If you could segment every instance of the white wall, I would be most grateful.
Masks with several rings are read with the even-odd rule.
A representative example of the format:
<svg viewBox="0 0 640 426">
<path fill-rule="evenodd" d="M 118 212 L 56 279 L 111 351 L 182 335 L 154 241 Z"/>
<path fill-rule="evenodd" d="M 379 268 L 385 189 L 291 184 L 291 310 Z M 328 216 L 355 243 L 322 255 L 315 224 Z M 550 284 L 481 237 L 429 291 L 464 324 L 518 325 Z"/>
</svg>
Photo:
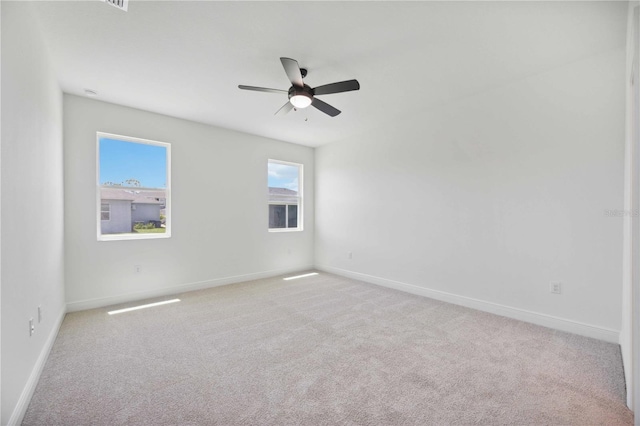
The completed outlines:
<svg viewBox="0 0 640 426">
<path fill-rule="evenodd" d="M 1 308 L 2 410 L 2 425 L 20 421 L 64 312 L 63 207 L 62 96 L 52 70 L 45 47 L 30 11 L 31 5 L 23 3 L 1 2 L 2 102 L 1 159 L 1 226 L 2 230 L 1 251 L 1 282 L 2 304 Z M 36 320 L 35 334 L 29 338 L 28 323 L 30 316 Z M 43 308 L 42 323 L 37 323 L 37 305 Z"/>
<path fill-rule="evenodd" d="M 634 290 L 639 288 L 640 278 L 638 274 L 640 263 L 638 259 L 640 251 L 640 238 L 637 213 L 640 208 L 640 187 L 639 183 L 640 163 L 638 153 L 640 153 L 640 142 L 638 132 L 639 117 L 638 98 L 639 89 L 638 54 L 637 11 L 640 1 L 630 1 L 628 7 L 625 83 L 626 89 L 626 120 L 625 153 L 624 197 L 623 238 L 623 272 L 622 303 L 620 340 L 627 390 L 627 404 L 633 411 L 636 389 L 640 383 L 636 382 L 638 374 L 637 370 L 638 366 L 633 363 L 634 345 L 634 315 L 639 315 L 634 310 Z M 636 325 L 636 332 L 640 327 Z"/>
<path fill-rule="evenodd" d="M 418 112 L 400 122 L 390 123 L 370 133 L 316 149 L 316 264 L 320 268 L 530 320 L 617 342 L 620 327 L 621 291 L 622 217 L 606 217 L 605 210 L 623 210 L 624 100 L 625 50 L 621 47 L 436 108 Z M 563 281 L 563 295 L 548 292 L 551 279 Z"/>
<path fill-rule="evenodd" d="M 313 266 L 314 210 L 314 149 L 258 137 L 76 96 L 64 95 L 66 284 L 67 306 L 73 310 L 236 281 L 288 271 L 299 270 Z M 96 131 L 172 143 L 172 236 L 168 239 L 125 241 L 96 241 L 95 224 Z M 303 232 L 271 233 L 267 232 L 267 162 L 270 158 L 304 164 L 305 215 Z M 141 273 L 134 273 L 134 265 L 141 265 Z"/>
</svg>

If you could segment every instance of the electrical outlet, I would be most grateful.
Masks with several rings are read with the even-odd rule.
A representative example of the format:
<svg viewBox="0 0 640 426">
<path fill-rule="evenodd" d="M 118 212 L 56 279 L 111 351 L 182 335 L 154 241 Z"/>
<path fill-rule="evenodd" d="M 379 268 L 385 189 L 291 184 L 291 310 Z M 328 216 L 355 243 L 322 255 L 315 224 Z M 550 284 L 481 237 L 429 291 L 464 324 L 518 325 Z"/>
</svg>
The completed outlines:
<svg viewBox="0 0 640 426">
<path fill-rule="evenodd" d="M 29 323 L 29 336 L 32 336 L 35 331 L 35 327 L 33 318 L 30 318 Z"/>
<path fill-rule="evenodd" d="M 138 274 L 141 273 L 141 265 L 134 265 L 134 273 Z"/>
<path fill-rule="evenodd" d="M 38 323 L 41 323 L 42 319 L 42 307 L 40 306 L 38 306 Z"/>
<path fill-rule="evenodd" d="M 557 294 L 561 294 L 562 292 L 562 282 L 560 281 L 551 281 L 550 284 L 549 291 L 552 293 Z"/>
</svg>

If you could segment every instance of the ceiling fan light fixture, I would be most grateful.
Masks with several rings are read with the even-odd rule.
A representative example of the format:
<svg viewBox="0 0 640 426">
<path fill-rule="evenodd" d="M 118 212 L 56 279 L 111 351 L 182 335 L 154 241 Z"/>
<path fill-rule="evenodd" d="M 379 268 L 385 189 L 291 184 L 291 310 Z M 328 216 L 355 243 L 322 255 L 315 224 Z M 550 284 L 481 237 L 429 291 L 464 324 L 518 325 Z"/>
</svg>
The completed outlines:
<svg viewBox="0 0 640 426">
<path fill-rule="evenodd" d="M 292 96 L 291 95 L 290 101 L 293 106 L 297 108 L 302 109 L 307 107 L 311 105 L 312 101 L 311 97 L 305 93 L 299 93 Z"/>
</svg>

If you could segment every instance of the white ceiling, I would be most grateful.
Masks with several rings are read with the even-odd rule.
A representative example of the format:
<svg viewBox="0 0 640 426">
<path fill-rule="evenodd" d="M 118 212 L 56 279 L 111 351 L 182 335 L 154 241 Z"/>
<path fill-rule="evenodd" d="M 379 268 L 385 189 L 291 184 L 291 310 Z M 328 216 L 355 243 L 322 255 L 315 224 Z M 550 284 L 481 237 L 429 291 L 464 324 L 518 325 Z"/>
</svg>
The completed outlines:
<svg viewBox="0 0 640 426">
<path fill-rule="evenodd" d="M 128 13 L 98 1 L 44 2 L 34 5 L 64 92 L 84 96 L 85 87 L 98 91 L 97 99 L 295 143 L 318 147 L 393 121 L 400 116 L 414 113 L 536 74 L 579 59 L 625 45 L 627 2 L 210 2 L 130 1 Z M 314 86 L 355 78 L 361 83 L 361 91 L 321 96 L 323 100 L 344 112 L 334 119 L 311 107 L 279 117 L 273 115 L 287 100 L 286 95 L 238 90 L 238 84 L 286 89 L 290 86 L 279 60 L 281 56 L 292 57 L 309 70 L 305 83 Z"/>
</svg>

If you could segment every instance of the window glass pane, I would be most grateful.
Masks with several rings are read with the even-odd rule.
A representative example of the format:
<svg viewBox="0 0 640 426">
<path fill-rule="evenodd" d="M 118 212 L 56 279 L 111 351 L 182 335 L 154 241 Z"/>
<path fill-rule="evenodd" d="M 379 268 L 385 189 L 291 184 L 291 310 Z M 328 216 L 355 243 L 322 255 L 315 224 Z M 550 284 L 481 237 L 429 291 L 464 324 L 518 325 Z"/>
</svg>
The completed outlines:
<svg viewBox="0 0 640 426">
<path fill-rule="evenodd" d="M 163 225 L 163 218 L 166 205 L 165 190 L 160 190 L 124 187 L 100 187 L 101 200 L 110 200 L 110 208 L 107 214 L 109 223 L 101 223 L 101 231 L 102 235 L 130 233 L 134 234 L 165 233 L 166 229 Z"/>
<path fill-rule="evenodd" d="M 298 193 L 299 170 L 299 166 L 279 163 L 270 161 L 268 164 L 268 181 L 269 187 L 281 188 L 285 188 Z"/>
<path fill-rule="evenodd" d="M 100 180 L 99 185 L 156 188 L 167 188 L 167 148 L 163 146 L 132 142 L 102 137 L 100 141 Z"/>
<path fill-rule="evenodd" d="M 286 228 L 286 205 L 269 205 L 269 228 Z"/>
<path fill-rule="evenodd" d="M 298 188 L 299 182 L 299 167 L 294 165 L 289 165 L 272 162 L 268 162 L 268 176 L 269 202 L 297 203 L 299 194 Z"/>
<path fill-rule="evenodd" d="M 169 234 L 168 206 L 169 156 L 169 145 L 160 142 L 127 140 L 99 133 L 98 143 L 99 155 L 98 163 L 99 169 L 98 189 L 101 202 L 99 237 L 103 236 L 128 238 L 151 234 Z"/>
<path fill-rule="evenodd" d="M 290 228 L 295 228 L 298 226 L 297 223 L 297 216 L 298 206 L 296 205 L 288 205 L 288 222 L 287 227 Z"/>
</svg>

